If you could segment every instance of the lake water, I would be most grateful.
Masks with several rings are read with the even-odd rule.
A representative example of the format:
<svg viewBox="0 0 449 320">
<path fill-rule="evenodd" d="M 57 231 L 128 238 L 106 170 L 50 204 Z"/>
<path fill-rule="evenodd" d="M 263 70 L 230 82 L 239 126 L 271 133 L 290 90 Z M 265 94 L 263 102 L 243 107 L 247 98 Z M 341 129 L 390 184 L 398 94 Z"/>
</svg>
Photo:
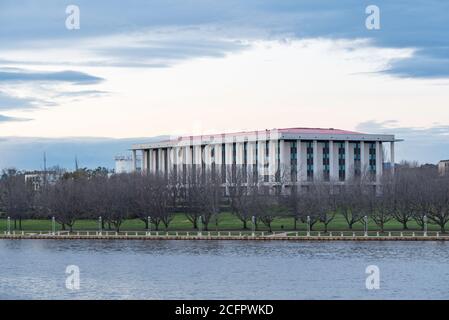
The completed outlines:
<svg viewBox="0 0 449 320">
<path fill-rule="evenodd" d="M 249 241 L 108 241 L 20 240 L 0 240 L 0 299 L 371 299 L 449 299 L 449 243 L 439 242 L 286 242 L 280 241 L 265 242 Z M 377 265 L 380 271 L 380 290 L 367 290 L 365 284 L 367 275 L 364 271 L 368 265 Z M 67 265 L 77 265 L 80 271 L 80 290 L 66 289 Z"/>
</svg>

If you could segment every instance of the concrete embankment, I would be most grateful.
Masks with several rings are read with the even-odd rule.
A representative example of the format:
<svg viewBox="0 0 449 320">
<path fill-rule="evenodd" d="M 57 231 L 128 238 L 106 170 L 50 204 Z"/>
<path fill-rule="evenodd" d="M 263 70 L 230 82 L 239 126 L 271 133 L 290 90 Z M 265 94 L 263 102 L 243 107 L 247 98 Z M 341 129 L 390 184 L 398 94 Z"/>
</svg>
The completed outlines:
<svg viewBox="0 0 449 320">
<path fill-rule="evenodd" d="M 145 235 L 135 235 L 131 234 L 125 235 L 121 235 L 82 234 L 59 234 L 0 234 L 0 239 L 21 240 L 19 239 L 40 240 L 44 239 L 53 240 L 212 240 L 231 240 L 254 241 L 341 241 L 449 241 L 449 236 L 388 236 L 300 236 L 288 236 L 282 235 L 258 236 L 220 235 L 222 236 L 194 235 L 153 235 L 149 236 Z"/>
</svg>

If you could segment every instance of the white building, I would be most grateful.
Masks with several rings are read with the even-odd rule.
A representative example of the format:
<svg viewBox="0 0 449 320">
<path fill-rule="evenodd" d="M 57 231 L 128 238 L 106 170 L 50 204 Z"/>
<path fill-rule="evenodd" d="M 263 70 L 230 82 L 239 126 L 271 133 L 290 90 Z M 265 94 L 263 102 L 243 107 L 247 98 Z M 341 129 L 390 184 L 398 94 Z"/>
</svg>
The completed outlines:
<svg viewBox="0 0 449 320">
<path fill-rule="evenodd" d="M 133 158 L 130 156 L 117 156 L 114 158 L 115 162 L 115 173 L 119 174 L 122 173 L 130 173 L 136 170 L 140 170 L 139 166 L 134 167 L 132 163 L 136 163 L 136 161 L 133 162 Z"/>
<path fill-rule="evenodd" d="M 35 191 L 40 190 L 42 186 L 46 183 L 51 184 L 53 184 L 62 177 L 63 173 L 63 171 L 58 171 L 48 170 L 46 171 L 34 171 L 26 172 L 24 175 L 25 182 L 31 184 L 33 188 Z"/>
<path fill-rule="evenodd" d="M 449 174 L 449 160 L 442 160 L 438 162 L 438 171 L 440 175 L 444 175 Z"/>
<path fill-rule="evenodd" d="M 143 172 L 169 172 L 175 169 L 179 171 L 189 165 L 224 167 L 231 165 L 243 165 L 257 170 L 260 177 L 267 182 L 275 182 L 281 175 L 284 181 L 301 184 L 320 179 L 344 182 L 354 175 L 369 174 L 378 183 L 383 169 L 385 145 L 389 143 L 391 170 L 394 171 L 394 149 L 396 140 L 394 135 L 374 134 L 367 134 L 336 129 L 308 128 L 286 128 L 269 130 L 195 136 L 185 136 L 170 140 L 146 144 L 137 144 L 132 146 L 133 157 L 132 164 L 135 171 L 137 164 L 137 155 L 141 154 L 141 167 Z"/>
</svg>

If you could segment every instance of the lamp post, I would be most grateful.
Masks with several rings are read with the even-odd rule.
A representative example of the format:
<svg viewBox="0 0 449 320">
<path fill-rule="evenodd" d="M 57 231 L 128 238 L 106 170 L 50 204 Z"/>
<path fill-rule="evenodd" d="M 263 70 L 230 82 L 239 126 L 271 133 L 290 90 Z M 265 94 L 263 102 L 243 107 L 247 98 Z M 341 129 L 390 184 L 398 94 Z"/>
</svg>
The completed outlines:
<svg viewBox="0 0 449 320">
<path fill-rule="evenodd" d="M 148 230 L 147 231 L 151 233 L 151 218 L 149 215 L 147 218 Z"/>
<path fill-rule="evenodd" d="M 425 214 L 423 218 L 424 228 L 424 236 L 427 236 L 427 217 Z"/>
<path fill-rule="evenodd" d="M 256 217 L 254 216 L 252 216 L 252 231 L 253 229 L 252 234 L 253 238 L 255 235 L 255 229 Z"/>
<path fill-rule="evenodd" d="M 197 222 L 198 230 L 198 236 L 202 236 L 202 216 L 199 216 L 198 219 L 198 224 Z"/>
<path fill-rule="evenodd" d="M 98 229 L 101 236 L 102 230 L 102 218 L 100 215 L 98 222 Z"/>
<path fill-rule="evenodd" d="M 55 217 L 53 215 L 52 220 L 52 234 L 55 235 L 56 229 L 55 221 Z"/>
<path fill-rule="evenodd" d="M 10 218 L 8 215 L 7 220 L 7 232 L 8 236 L 10 234 L 11 228 Z"/>
<path fill-rule="evenodd" d="M 307 236 L 310 236 L 310 228 L 311 230 L 310 225 L 310 216 L 307 216 Z"/>
<path fill-rule="evenodd" d="M 365 214 L 364 219 L 364 236 L 368 236 L 368 218 Z"/>
</svg>

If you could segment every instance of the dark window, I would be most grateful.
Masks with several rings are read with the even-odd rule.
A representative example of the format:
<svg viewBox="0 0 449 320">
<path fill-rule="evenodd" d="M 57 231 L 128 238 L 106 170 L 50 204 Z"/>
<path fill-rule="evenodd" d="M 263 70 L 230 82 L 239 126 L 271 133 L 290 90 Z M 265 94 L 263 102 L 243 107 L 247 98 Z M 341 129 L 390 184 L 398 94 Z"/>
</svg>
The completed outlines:
<svg viewBox="0 0 449 320">
<path fill-rule="evenodd" d="M 307 142 L 306 145 L 306 150 L 307 160 L 306 158 L 307 166 L 307 179 L 308 181 L 312 181 L 313 179 L 313 159 L 314 153 L 313 146 L 313 142 Z"/>
</svg>

